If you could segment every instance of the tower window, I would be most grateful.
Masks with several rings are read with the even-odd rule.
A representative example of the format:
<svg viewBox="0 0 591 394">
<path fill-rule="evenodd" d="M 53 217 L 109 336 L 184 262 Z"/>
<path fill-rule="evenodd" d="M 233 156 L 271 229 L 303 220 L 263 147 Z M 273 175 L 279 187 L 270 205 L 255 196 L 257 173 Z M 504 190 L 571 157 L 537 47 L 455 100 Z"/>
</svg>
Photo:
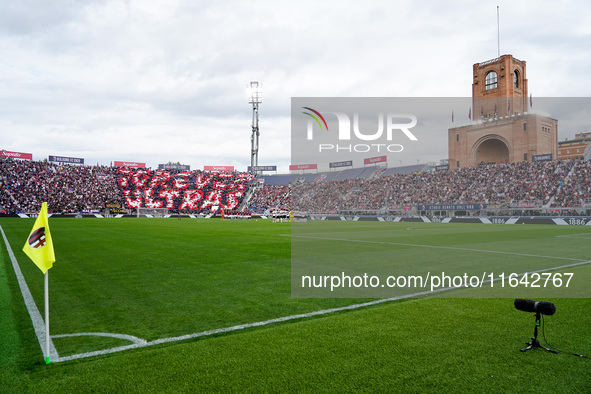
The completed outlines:
<svg viewBox="0 0 591 394">
<path fill-rule="evenodd" d="M 486 75 L 485 80 L 485 90 L 488 90 L 497 88 L 497 74 L 495 71 L 491 71 Z"/>
<path fill-rule="evenodd" d="M 518 70 L 515 70 L 513 74 L 513 78 L 514 88 L 519 88 L 519 75 Z"/>
</svg>

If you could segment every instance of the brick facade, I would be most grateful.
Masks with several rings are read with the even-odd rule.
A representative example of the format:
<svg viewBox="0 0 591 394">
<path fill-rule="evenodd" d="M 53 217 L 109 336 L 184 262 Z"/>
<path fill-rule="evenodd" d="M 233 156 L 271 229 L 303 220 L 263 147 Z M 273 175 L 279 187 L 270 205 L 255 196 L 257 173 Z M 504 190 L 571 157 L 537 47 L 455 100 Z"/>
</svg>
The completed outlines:
<svg viewBox="0 0 591 394">
<path fill-rule="evenodd" d="M 583 159 L 587 147 L 591 142 L 591 132 L 585 132 L 576 134 L 574 139 L 562 141 L 558 143 L 558 159 Z"/>
<path fill-rule="evenodd" d="M 533 155 L 550 154 L 557 159 L 557 120 L 544 116 L 527 112 L 529 107 L 528 90 L 528 82 L 526 76 L 526 62 L 517 59 L 510 55 L 504 55 L 499 58 L 473 65 L 472 106 L 473 122 L 469 125 L 448 129 L 448 148 L 450 169 L 477 165 L 481 162 L 507 162 L 530 161 Z"/>
</svg>

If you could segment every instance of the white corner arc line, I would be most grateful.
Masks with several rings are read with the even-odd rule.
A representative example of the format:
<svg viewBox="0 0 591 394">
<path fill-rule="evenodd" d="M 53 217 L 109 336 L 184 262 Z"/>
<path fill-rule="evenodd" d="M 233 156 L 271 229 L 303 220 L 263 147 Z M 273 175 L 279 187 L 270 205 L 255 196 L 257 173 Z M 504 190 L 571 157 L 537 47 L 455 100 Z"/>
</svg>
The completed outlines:
<svg viewBox="0 0 591 394">
<path fill-rule="evenodd" d="M 371 301 L 364 303 L 349 305 L 341 307 L 322 310 L 302 314 L 286 316 L 258 322 L 248 323 L 190 334 L 175 337 L 163 338 L 141 344 L 135 344 L 124 346 L 61 357 L 54 362 L 64 362 L 84 358 L 114 353 L 132 349 L 157 345 L 166 343 L 177 342 L 196 338 L 237 331 L 255 327 L 260 327 L 277 323 L 329 314 L 342 311 L 352 310 L 398 300 L 408 299 L 450 290 L 456 289 L 452 287 L 450 288 L 442 288 L 431 291 L 427 291 Z"/>
<path fill-rule="evenodd" d="M 131 341 L 133 344 L 144 345 L 148 343 L 147 341 L 141 338 L 130 335 L 124 334 L 111 333 L 93 332 L 86 333 L 81 333 L 65 334 L 51 335 L 52 338 L 80 337 L 83 336 L 92 336 L 107 337 Z"/>
<path fill-rule="evenodd" d="M 174 337 L 163 338 L 152 341 L 148 341 L 134 336 L 123 334 L 99 333 L 83 333 L 52 335 L 53 338 L 84 336 L 102 336 L 130 340 L 133 344 L 95 351 L 76 354 L 59 358 L 52 341 L 50 345 L 54 362 L 62 362 L 119 352 L 133 349 L 203 337 L 269 325 L 289 321 L 324 315 L 367 307 L 389 302 L 430 295 L 451 290 L 459 290 L 455 287 L 447 287 L 429 291 L 425 291 L 382 299 L 356 304 L 306 313 L 281 317 L 263 321 L 243 324 Z M 41 334 L 38 338 L 42 349 L 44 349 L 44 328 L 43 321 L 25 282 L 19 267 L 1 226 L 1 231 L 15 270 L 22 279 L 31 303 L 41 322 Z M 581 261 L 576 259 L 545 256 L 539 256 L 507 252 L 507 254 L 513 254 L 536 257 L 543 257 L 578 261 L 571 264 L 530 272 L 537 272 L 555 270 L 589 264 L 591 260 Z M 409 244 L 398 244 L 409 246 L 441 248 L 437 246 Z M 480 250 L 446 247 L 450 249 L 476 251 Z M 374 243 L 389 243 L 373 241 L 362 241 Z M 331 240 L 352 241 L 344 239 L 333 239 Z M 495 252 L 493 251 L 481 250 L 482 252 Z M 32 320 L 33 315 L 29 309 Z M 26 296 L 23 291 L 23 299 Z"/>
<path fill-rule="evenodd" d="M 35 333 L 39 342 L 42 353 L 43 355 L 45 352 L 46 345 L 45 334 L 45 325 L 44 320 L 37 307 L 25 280 L 17 260 L 12 250 L 2 227 L 0 225 L 0 231 L 4 240 L 9 257 L 10 257 L 25 304 L 33 325 Z M 55 361 L 59 360 L 59 355 L 50 337 L 49 342 L 50 356 L 51 360 Z"/>
<path fill-rule="evenodd" d="M 248 323 L 222 328 L 209 330 L 175 337 L 163 338 L 141 344 L 141 343 L 101 350 L 73 355 L 59 358 L 56 362 L 61 362 L 90 357 L 109 354 L 123 351 L 167 343 L 176 342 L 219 334 L 233 332 L 255 327 L 260 327 L 278 323 L 324 315 L 367 307 L 395 301 L 431 295 L 452 290 L 461 290 L 456 287 L 446 287 L 437 289 L 430 291 L 425 291 L 382 299 L 356 304 L 306 313 L 286 316 L 258 322 Z M 529 271 L 530 273 L 550 271 L 590 264 L 591 260 L 587 260 L 561 266 L 534 271 Z M 500 281 L 500 278 L 495 278 L 493 281 Z M 485 283 L 491 283 L 488 279 Z"/>
</svg>

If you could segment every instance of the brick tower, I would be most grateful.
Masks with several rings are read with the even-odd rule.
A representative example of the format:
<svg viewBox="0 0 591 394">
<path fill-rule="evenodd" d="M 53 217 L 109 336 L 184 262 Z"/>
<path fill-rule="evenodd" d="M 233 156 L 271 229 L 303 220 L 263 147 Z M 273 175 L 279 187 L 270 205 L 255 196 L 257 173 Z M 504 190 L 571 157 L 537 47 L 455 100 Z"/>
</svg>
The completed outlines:
<svg viewBox="0 0 591 394">
<path fill-rule="evenodd" d="M 448 129 L 448 137 L 449 165 L 451 169 L 476 165 L 482 162 L 508 162 L 531 161 L 534 156 L 550 154 L 554 160 L 557 156 L 557 120 L 529 112 L 528 83 L 526 76 L 526 62 L 517 59 L 510 55 L 504 55 L 500 57 L 473 65 L 472 108 L 473 117 L 470 124 Z"/>
</svg>

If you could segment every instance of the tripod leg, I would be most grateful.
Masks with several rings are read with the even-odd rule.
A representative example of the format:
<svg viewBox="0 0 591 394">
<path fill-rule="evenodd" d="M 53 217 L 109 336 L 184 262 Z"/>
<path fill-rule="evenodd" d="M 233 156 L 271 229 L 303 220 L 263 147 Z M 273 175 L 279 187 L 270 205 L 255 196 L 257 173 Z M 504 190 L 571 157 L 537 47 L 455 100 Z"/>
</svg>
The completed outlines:
<svg viewBox="0 0 591 394">
<path fill-rule="evenodd" d="M 540 325 L 540 313 L 536 313 L 536 318 L 534 332 L 534 337 L 531 338 L 531 342 L 525 342 L 528 346 L 524 349 L 520 349 L 521 352 L 524 352 L 530 350 L 534 348 L 540 348 L 555 354 L 558 354 L 558 352 L 549 348 L 541 346 L 541 345 L 538 338 L 538 328 Z"/>
</svg>

